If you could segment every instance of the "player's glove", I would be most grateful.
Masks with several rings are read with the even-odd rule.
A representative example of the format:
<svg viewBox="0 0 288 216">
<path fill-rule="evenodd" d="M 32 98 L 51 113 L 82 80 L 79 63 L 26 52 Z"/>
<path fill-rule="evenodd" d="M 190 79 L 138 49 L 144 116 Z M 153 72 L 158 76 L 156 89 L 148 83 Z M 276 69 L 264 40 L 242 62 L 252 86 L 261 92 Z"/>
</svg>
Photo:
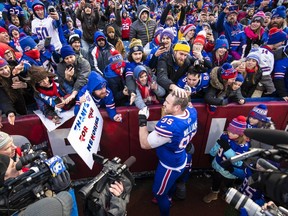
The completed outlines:
<svg viewBox="0 0 288 216">
<path fill-rule="evenodd" d="M 71 182 L 70 175 L 68 171 L 66 170 L 54 177 L 52 177 L 52 190 L 57 193 L 61 191 L 65 190 L 70 187 Z"/>
<path fill-rule="evenodd" d="M 230 149 L 230 144 L 229 146 L 228 140 L 227 140 L 222 137 L 220 137 L 217 141 L 217 142 L 221 147 L 222 149 L 223 147 L 224 151 L 226 151 Z"/>
<path fill-rule="evenodd" d="M 147 120 L 149 117 L 149 111 L 147 107 L 147 106 L 145 107 L 140 110 L 139 111 L 138 113 L 139 127 L 147 126 Z"/>
</svg>

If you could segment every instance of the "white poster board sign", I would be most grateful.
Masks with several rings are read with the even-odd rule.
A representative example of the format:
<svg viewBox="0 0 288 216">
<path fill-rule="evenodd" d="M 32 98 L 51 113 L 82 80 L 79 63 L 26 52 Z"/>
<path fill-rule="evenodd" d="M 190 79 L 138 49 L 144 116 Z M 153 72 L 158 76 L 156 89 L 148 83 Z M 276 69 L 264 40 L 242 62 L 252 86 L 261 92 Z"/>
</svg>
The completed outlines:
<svg viewBox="0 0 288 216">
<path fill-rule="evenodd" d="M 92 154 L 97 152 L 99 148 L 99 144 L 102 133 L 103 125 L 103 119 L 97 107 L 88 91 L 86 91 L 85 96 L 86 102 L 82 103 L 79 111 L 72 126 L 67 138 L 70 143 L 79 156 L 80 156 L 90 169 L 92 169 L 94 162 Z"/>
</svg>

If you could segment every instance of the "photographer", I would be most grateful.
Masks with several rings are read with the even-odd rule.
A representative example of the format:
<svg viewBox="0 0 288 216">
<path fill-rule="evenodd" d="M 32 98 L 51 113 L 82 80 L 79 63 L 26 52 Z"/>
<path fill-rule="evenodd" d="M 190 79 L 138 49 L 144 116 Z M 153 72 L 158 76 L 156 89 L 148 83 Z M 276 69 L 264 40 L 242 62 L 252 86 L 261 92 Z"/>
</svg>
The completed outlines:
<svg viewBox="0 0 288 216">
<path fill-rule="evenodd" d="M 122 176 L 119 180 L 111 184 L 106 184 L 104 189 L 99 195 L 96 190 L 95 190 L 87 200 L 85 210 L 85 215 L 87 216 L 91 215 L 96 216 L 119 216 L 126 215 L 126 205 L 129 203 L 130 193 L 132 189 L 132 185 L 130 181 L 126 176 Z"/>
<path fill-rule="evenodd" d="M 73 200 L 70 194 L 67 191 L 59 193 L 55 196 L 42 199 L 34 203 L 27 206 L 25 210 L 22 210 L 16 213 L 19 215 L 40 216 L 57 215 L 66 216 L 70 216 L 73 205 Z M 9 179 L 12 180 L 18 177 L 19 178 L 21 177 L 22 171 L 16 171 L 16 162 L 12 160 L 12 159 L 5 155 L 0 155 L 0 185 L 1 189 L 0 193 L 1 207 L 1 212 L 3 215 L 11 213 L 13 211 L 17 210 L 7 203 L 10 197 L 7 197 L 8 193 L 1 194 L 2 190 Z M 70 179 L 69 174 L 68 172 L 61 176 L 61 178 L 59 177 L 52 180 L 54 184 L 53 188 L 58 192 L 70 186 Z M 65 178 L 62 177 L 65 176 Z"/>
</svg>

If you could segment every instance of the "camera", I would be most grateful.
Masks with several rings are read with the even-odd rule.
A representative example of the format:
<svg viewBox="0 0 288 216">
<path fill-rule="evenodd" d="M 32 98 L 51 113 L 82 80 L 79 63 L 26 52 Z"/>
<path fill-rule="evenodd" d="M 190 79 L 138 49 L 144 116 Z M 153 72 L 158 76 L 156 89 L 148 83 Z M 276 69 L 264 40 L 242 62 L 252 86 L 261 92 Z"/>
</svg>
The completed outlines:
<svg viewBox="0 0 288 216">
<path fill-rule="evenodd" d="M 225 201 L 229 204 L 235 207 L 235 209 L 239 210 L 240 212 L 241 208 L 245 208 L 246 211 L 249 216 L 262 216 L 269 215 L 282 216 L 287 215 L 288 210 L 282 207 L 269 208 L 266 210 L 264 210 L 250 198 L 233 188 L 229 188 L 227 192 L 225 197 Z"/>
<path fill-rule="evenodd" d="M 97 190 L 98 194 L 102 192 L 107 184 L 110 182 L 114 182 L 118 180 L 123 175 L 127 176 L 130 181 L 134 184 L 134 179 L 128 169 L 136 160 L 137 159 L 133 156 L 129 157 L 123 164 L 120 163 L 121 159 L 117 157 L 114 158 L 110 161 L 99 155 L 95 154 L 93 154 L 93 160 L 103 165 L 103 168 L 101 172 L 83 187 L 79 190 L 79 194 L 82 199 L 86 199 L 91 194 L 92 190 Z"/>
<path fill-rule="evenodd" d="M 11 215 L 11 213 L 16 212 L 24 208 L 38 200 L 45 197 L 45 190 L 52 190 L 53 185 L 52 178 L 71 168 L 75 165 L 73 161 L 67 156 L 62 157 L 54 156 L 48 159 L 46 153 L 42 151 L 38 151 L 31 154 L 28 154 L 20 158 L 16 165 L 16 169 L 19 170 L 24 166 L 28 164 L 31 165 L 30 169 L 26 172 L 14 178 L 10 178 L 6 180 L 0 189 L 0 209 L 1 215 Z"/>
<path fill-rule="evenodd" d="M 70 64 L 66 66 L 66 69 L 70 70 L 70 69 L 74 68 L 74 65 Z"/>
</svg>

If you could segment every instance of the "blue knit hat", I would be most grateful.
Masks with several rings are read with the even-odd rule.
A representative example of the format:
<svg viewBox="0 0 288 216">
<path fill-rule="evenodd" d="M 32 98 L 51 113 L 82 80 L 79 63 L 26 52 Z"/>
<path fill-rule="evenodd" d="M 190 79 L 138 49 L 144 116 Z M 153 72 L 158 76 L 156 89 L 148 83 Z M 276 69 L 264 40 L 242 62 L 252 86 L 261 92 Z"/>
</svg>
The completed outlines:
<svg viewBox="0 0 288 216">
<path fill-rule="evenodd" d="M 251 59 L 257 60 L 256 61 L 259 66 L 260 62 L 260 59 L 256 52 L 251 52 L 247 55 L 246 60 Z"/>
<path fill-rule="evenodd" d="M 268 110 L 266 105 L 264 104 L 258 104 L 260 105 L 256 106 L 250 111 L 249 116 L 250 117 L 257 119 L 260 121 L 266 122 L 270 120 L 268 119 L 267 118 Z"/>
<path fill-rule="evenodd" d="M 154 37 L 155 38 L 160 34 L 161 34 L 164 29 L 163 27 L 159 27 L 155 30 Z"/>
<path fill-rule="evenodd" d="M 242 74 L 240 73 L 238 73 L 235 81 L 243 83 L 244 82 L 244 78 Z"/>
<path fill-rule="evenodd" d="M 37 46 L 36 42 L 34 41 L 32 37 L 28 36 L 21 37 L 20 35 L 20 39 L 19 42 L 21 47 L 24 52 L 29 51 L 33 49 Z"/>
<path fill-rule="evenodd" d="M 229 131 L 233 133 L 234 134 L 243 135 L 247 125 L 246 120 L 247 119 L 243 116 L 241 115 L 235 118 L 233 118 L 233 119 L 230 123 L 227 129 L 227 131 Z"/>
<path fill-rule="evenodd" d="M 238 74 L 237 70 L 233 68 L 233 66 L 229 63 L 224 63 L 221 68 L 221 75 L 222 79 L 227 80 L 232 78 L 236 78 L 237 74 Z"/>
<path fill-rule="evenodd" d="M 277 17 L 281 17 L 285 19 L 286 17 L 286 7 L 284 6 L 279 6 L 275 9 L 274 10 L 272 14 L 272 17 L 271 18 Z"/>
<path fill-rule="evenodd" d="M 215 49 L 216 50 L 220 48 L 224 48 L 228 50 L 229 48 L 228 40 L 226 39 L 225 35 L 222 35 L 216 40 Z"/>
<path fill-rule="evenodd" d="M 170 38 L 171 40 L 172 41 L 173 41 L 175 36 L 174 37 L 174 33 L 172 29 L 173 28 L 165 28 L 162 32 L 160 36 L 160 40 L 162 40 L 163 36 L 166 36 Z"/>
<path fill-rule="evenodd" d="M 269 30 L 267 45 L 271 45 L 276 44 L 280 42 L 282 42 L 286 40 L 287 40 L 287 34 L 281 29 L 276 28 L 278 27 L 274 27 Z"/>
<path fill-rule="evenodd" d="M 60 51 L 61 56 L 64 60 L 67 56 L 74 55 L 75 55 L 75 51 L 73 49 L 70 45 L 66 45 L 62 47 Z"/>
<path fill-rule="evenodd" d="M 115 19 L 116 18 L 114 13 L 111 13 L 109 17 L 109 19 L 114 18 Z"/>
<path fill-rule="evenodd" d="M 10 35 L 12 35 L 12 31 L 15 30 L 19 32 L 20 32 L 18 27 L 14 26 L 16 25 L 11 24 L 11 26 L 10 24 L 8 28 L 9 34 Z"/>
</svg>

